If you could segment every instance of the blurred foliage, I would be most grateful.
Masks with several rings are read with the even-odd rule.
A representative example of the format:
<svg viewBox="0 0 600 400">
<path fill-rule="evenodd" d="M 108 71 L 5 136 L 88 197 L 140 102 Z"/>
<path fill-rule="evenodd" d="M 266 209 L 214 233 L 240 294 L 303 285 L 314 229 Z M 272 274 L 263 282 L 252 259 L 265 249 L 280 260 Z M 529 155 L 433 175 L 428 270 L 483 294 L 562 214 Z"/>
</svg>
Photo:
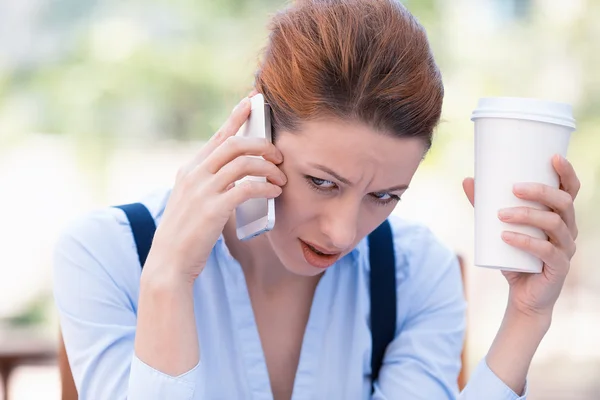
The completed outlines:
<svg viewBox="0 0 600 400">
<path fill-rule="evenodd" d="M 171 139 L 182 141 L 208 137 L 220 126 L 237 100 L 251 89 L 255 69 L 267 36 L 266 25 L 271 15 L 288 3 L 280 0 L 163 0 L 122 2 L 115 0 L 31 0 L 30 16 L 14 35 L 15 48 L 26 48 L 27 52 L 0 54 L 0 147 L 16 142 L 30 132 L 69 135 L 80 148 L 82 166 L 101 179 L 102 169 L 115 146 Z M 578 88 L 580 92 L 572 96 L 580 127 L 573 146 L 585 158 L 591 156 L 584 149 L 600 146 L 599 136 L 593 133 L 599 121 L 597 110 L 600 106 L 600 50 L 594 37 L 600 36 L 598 25 L 593 17 L 600 14 L 599 1 L 581 2 L 589 9 L 574 19 L 549 23 L 547 6 L 532 0 L 489 0 L 485 2 L 451 2 L 440 0 L 403 0 L 407 6 L 425 26 L 447 85 L 445 111 L 446 118 L 456 118 L 458 108 L 482 95 L 538 95 L 543 70 L 566 67 L 566 74 L 576 75 L 572 82 L 549 82 Z M 441 156 L 448 142 L 470 134 L 472 129 L 468 116 L 460 115 L 460 123 L 452 125 L 457 132 L 449 132 L 442 123 L 436 144 L 426 162 L 433 163 Z M 469 27 L 478 23 L 496 26 L 483 29 L 488 34 L 474 35 Z M 492 24 L 479 15 L 484 5 L 495 16 Z M 588 164 L 598 171 L 596 180 L 600 180 L 600 161 L 590 159 Z M 20 36 L 34 38 L 29 42 L 19 43 Z M 16 1 L 11 7 L 26 7 Z"/>
<path fill-rule="evenodd" d="M 75 135 L 84 148 L 112 147 L 115 142 L 170 138 L 181 140 L 207 137 L 220 125 L 237 99 L 251 89 L 254 70 L 267 35 L 266 26 L 269 16 L 286 3 L 272 0 L 169 1 L 135 2 L 62 0 L 41 2 L 32 27 L 35 37 L 47 37 L 51 52 L 44 52 L 0 74 L 0 108 L 0 123 L 14 130 Z M 417 15 L 421 14 L 424 20 L 435 20 L 434 0 L 407 2 Z M 16 125 L 10 115 L 16 107 L 27 114 L 26 120 Z"/>
<path fill-rule="evenodd" d="M 19 313 L 7 318 L 4 318 L 3 321 L 12 327 L 16 328 L 27 327 L 29 328 L 34 327 L 40 327 L 44 325 L 48 322 L 50 312 L 49 311 L 53 304 L 52 299 L 52 294 L 44 292 L 36 297 L 26 305 L 26 307 Z"/>
</svg>

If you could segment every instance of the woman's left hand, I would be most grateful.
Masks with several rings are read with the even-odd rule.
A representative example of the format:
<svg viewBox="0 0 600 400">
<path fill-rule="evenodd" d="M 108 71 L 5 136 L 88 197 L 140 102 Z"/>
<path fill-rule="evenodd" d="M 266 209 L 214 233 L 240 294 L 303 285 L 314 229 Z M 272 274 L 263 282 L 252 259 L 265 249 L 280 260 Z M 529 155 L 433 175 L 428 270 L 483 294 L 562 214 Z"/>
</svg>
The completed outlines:
<svg viewBox="0 0 600 400">
<path fill-rule="evenodd" d="M 551 317 L 552 311 L 561 291 L 570 267 L 570 262 L 575 252 L 575 240 L 578 234 L 573 203 L 580 189 L 580 182 L 572 165 L 563 157 L 557 155 L 552 158 L 552 164 L 559 176 L 560 186 L 556 188 L 536 183 L 523 183 L 515 185 L 513 192 L 519 198 L 536 202 L 548 206 L 550 210 L 544 211 L 528 207 L 517 207 L 500 210 L 498 217 L 504 222 L 513 224 L 526 225 L 542 229 L 549 236 L 548 240 L 537 239 L 530 236 L 514 232 L 504 232 L 502 238 L 508 244 L 528 252 L 544 262 L 542 273 L 537 274 L 502 271 L 510 286 L 509 309 L 528 315 Z M 472 178 L 468 178 L 463 181 L 463 188 L 470 202 L 474 205 L 474 182 Z"/>
</svg>

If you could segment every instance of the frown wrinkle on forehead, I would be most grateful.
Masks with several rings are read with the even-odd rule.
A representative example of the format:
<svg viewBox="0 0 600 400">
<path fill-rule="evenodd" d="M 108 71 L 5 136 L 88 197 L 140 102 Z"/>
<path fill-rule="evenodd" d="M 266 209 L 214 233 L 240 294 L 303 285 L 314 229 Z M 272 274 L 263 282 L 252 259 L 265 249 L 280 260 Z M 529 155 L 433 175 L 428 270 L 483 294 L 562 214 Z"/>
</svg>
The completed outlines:
<svg viewBox="0 0 600 400">
<path fill-rule="evenodd" d="M 401 185 L 408 185 L 425 152 L 425 144 L 418 138 L 400 138 L 382 133 L 364 124 L 334 120 L 306 122 L 299 131 L 292 133 L 284 131 L 280 133 L 276 144 L 284 156 L 284 163 L 295 168 L 307 168 L 318 171 L 317 166 L 322 166 L 354 185 L 379 190 Z"/>
</svg>

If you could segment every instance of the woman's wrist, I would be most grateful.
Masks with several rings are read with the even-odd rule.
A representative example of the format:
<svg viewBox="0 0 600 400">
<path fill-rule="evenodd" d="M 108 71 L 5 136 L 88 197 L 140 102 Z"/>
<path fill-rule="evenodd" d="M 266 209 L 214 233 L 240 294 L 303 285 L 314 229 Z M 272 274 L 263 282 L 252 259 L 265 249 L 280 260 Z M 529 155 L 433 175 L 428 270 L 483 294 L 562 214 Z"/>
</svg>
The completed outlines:
<svg viewBox="0 0 600 400">
<path fill-rule="evenodd" d="M 173 263 L 170 264 L 161 260 L 161 257 L 151 257 L 152 251 L 142 271 L 140 284 L 141 288 L 145 288 L 149 291 L 154 292 L 170 291 L 175 290 L 192 291 L 195 279 L 179 271 L 184 269 L 179 267 Z"/>
<path fill-rule="evenodd" d="M 551 312 L 545 313 L 526 313 L 510 306 L 506 310 L 501 326 L 486 358 L 487 365 L 506 385 L 519 395 L 523 393 L 530 364 L 538 347 L 549 328 L 551 323 Z"/>
<path fill-rule="evenodd" d="M 149 268 L 145 268 L 141 278 L 135 346 L 135 352 L 138 357 L 147 364 L 156 369 L 171 376 L 177 376 L 190 370 L 197 364 L 200 356 L 194 309 L 193 282 L 168 271 Z"/>
<path fill-rule="evenodd" d="M 550 327 L 552 320 L 552 310 L 551 309 L 543 311 L 541 310 L 533 311 L 523 310 L 520 308 L 514 306 L 509 303 L 506 309 L 503 322 L 510 325 L 527 326 L 532 328 L 537 332 L 542 334 L 542 338 Z"/>
</svg>

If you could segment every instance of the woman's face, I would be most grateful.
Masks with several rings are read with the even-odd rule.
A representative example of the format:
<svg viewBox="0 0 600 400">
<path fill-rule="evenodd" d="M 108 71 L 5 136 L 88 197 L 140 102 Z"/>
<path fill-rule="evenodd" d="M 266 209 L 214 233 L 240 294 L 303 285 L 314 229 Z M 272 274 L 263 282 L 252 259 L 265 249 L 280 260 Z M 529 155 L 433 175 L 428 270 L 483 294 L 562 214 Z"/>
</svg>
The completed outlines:
<svg viewBox="0 0 600 400">
<path fill-rule="evenodd" d="M 385 135 L 362 124 L 332 120 L 306 122 L 300 132 L 278 132 L 276 144 L 285 158 L 280 167 L 287 177 L 288 181 L 276 203 L 276 220 L 274 229 L 266 235 L 278 257 L 289 271 L 299 275 L 310 276 L 316 275 L 352 250 L 357 243 L 387 218 L 407 188 L 426 150 L 422 140 L 413 138 L 399 138 Z"/>
</svg>

